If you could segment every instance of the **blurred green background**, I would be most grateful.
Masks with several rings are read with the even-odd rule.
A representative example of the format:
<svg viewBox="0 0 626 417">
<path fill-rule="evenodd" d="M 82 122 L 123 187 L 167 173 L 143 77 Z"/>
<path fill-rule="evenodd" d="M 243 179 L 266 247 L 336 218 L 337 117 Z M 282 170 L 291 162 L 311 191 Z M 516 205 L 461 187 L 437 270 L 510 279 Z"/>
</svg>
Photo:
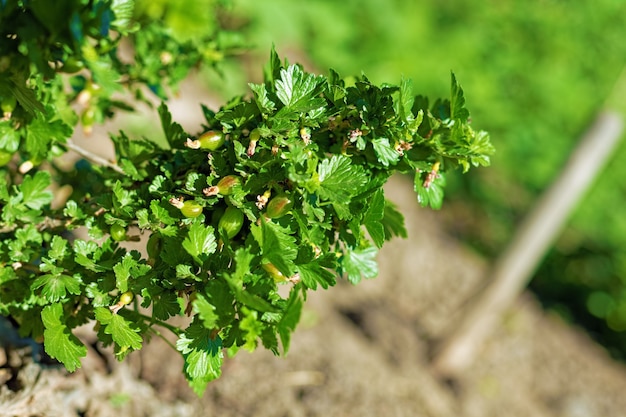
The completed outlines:
<svg viewBox="0 0 626 417">
<path fill-rule="evenodd" d="M 495 259 L 511 239 L 524 216 L 557 175 L 579 139 L 602 109 L 618 110 L 626 121 L 626 0 L 413 0 L 310 0 L 306 3 L 286 0 L 135 0 L 135 18 L 162 21 L 173 37 L 203 51 L 205 60 L 218 64 L 219 78 L 213 68 L 201 71 L 201 76 L 223 103 L 233 95 L 249 93 L 248 82 L 261 82 L 262 68 L 274 43 L 280 55 L 302 63 L 310 70 L 325 72 L 332 67 L 344 76 L 365 73 L 374 83 L 399 83 L 402 77 L 412 78 L 416 92 L 436 98 L 449 96 L 450 70 L 462 84 L 475 128 L 489 131 L 497 152 L 489 169 L 473 169 L 467 176 L 452 172 L 448 177 L 447 197 L 440 217 L 448 231 L 488 258 Z M 534 275 L 531 288 L 547 308 L 582 326 L 616 357 L 626 361 L 626 166 L 626 142 L 625 138 L 583 200 Z M 163 66 L 163 57 L 155 53 L 146 65 Z M 185 70 L 172 75 L 176 79 L 185 77 L 189 66 L 180 66 Z M 155 129 L 144 122 L 137 130 Z M 185 59 L 184 53 L 177 49 L 178 59 Z M 201 39 L 212 38 L 208 44 Z"/>
<path fill-rule="evenodd" d="M 451 176 L 442 216 L 449 231 L 493 260 L 512 237 L 521 219 L 558 173 L 580 137 L 603 107 L 619 110 L 626 118 L 626 75 L 622 75 L 626 61 L 626 0 L 494 0 L 490 1 L 452 0 L 401 1 L 397 0 L 312 0 L 304 3 L 284 0 L 233 0 L 221 23 L 230 29 L 243 31 L 253 50 L 241 58 L 249 72 L 241 71 L 241 62 L 224 62 L 225 78 L 211 83 L 225 95 L 247 92 L 246 81 L 260 81 L 260 68 L 274 43 L 281 55 L 287 54 L 312 69 L 323 71 L 330 67 L 345 75 L 365 73 L 373 82 L 399 82 L 402 76 L 412 78 L 416 91 L 433 97 L 449 95 L 449 72 L 453 70 L 464 88 L 474 127 L 490 131 L 497 152 L 489 169 L 478 169 L 465 176 Z M 626 217 L 623 212 L 626 196 L 626 142 L 622 144 L 582 202 L 535 275 L 531 286 L 545 306 L 587 329 L 592 336 L 605 345 L 615 357 L 626 359 Z"/>
</svg>

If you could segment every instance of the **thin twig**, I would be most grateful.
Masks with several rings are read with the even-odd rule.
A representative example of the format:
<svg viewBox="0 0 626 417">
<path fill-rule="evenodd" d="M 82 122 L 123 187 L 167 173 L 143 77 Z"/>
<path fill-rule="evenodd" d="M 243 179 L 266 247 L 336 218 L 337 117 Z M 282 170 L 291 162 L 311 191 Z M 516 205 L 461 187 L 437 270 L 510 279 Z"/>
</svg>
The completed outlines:
<svg viewBox="0 0 626 417">
<path fill-rule="evenodd" d="M 96 164 L 112 169 L 117 172 L 121 174 L 126 174 L 122 168 L 118 165 L 100 156 L 77 145 L 72 141 L 68 139 L 67 147 L 80 155 L 85 158 Z"/>
</svg>

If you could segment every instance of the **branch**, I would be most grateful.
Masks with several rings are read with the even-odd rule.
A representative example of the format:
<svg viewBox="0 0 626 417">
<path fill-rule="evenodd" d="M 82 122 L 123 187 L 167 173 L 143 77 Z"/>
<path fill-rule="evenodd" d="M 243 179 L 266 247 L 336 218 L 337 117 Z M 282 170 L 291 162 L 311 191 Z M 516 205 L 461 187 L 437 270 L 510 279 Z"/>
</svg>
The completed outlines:
<svg viewBox="0 0 626 417">
<path fill-rule="evenodd" d="M 67 147 L 80 155 L 85 158 L 96 164 L 112 169 L 118 173 L 126 175 L 123 169 L 118 165 L 100 156 L 77 145 L 72 141 L 68 140 L 66 144 Z"/>
</svg>

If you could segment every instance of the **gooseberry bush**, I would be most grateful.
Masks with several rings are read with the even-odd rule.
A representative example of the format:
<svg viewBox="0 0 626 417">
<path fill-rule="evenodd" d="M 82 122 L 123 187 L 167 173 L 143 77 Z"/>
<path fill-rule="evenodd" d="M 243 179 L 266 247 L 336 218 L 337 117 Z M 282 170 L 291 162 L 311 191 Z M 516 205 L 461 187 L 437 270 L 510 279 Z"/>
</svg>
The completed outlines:
<svg viewBox="0 0 626 417">
<path fill-rule="evenodd" d="M 198 395 L 220 374 L 224 351 L 231 355 L 241 348 L 252 351 L 260 344 L 278 355 L 287 351 L 308 291 L 329 288 L 342 278 L 354 284 L 377 275 L 376 253 L 393 236 L 406 236 L 402 215 L 385 199 L 383 185 L 394 172 L 412 174 L 419 203 L 436 208 L 441 207 L 446 170 L 488 164 L 493 149 L 485 132 L 471 129 L 462 89 L 452 75 L 450 99 L 430 101 L 413 94 L 411 81 L 403 80 L 399 86 L 372 84 L 364 75 L 347 82 L 331 69 L 327 76 L 311 74 L 283 60 L 272 49 L 263 84 L 250 84 L 249 95 L 233 98 L 216 111 L 202 105 L 205 123 L 188 133 L 172 119 L 166 103 L 167 94 L 194 66 L 217 63 L 241 45 L 218 30 L 205 38 L 185 39 L 163 25 L 163 14 L 143 14 L 140 1 L 0 1 L 0 92 L 3 114 L 0 123 L 0 313 L 16 322 L 22 335 L 43 341 L 46 352 L 74 372 L 88 350 L 72 331 L 89 322 L 102 345 L 112 346 L 118 360 L 139 349 L 148 338 L 168 330 L 178 338 L 172 346 L 184 359 L 184 374 Z M 106 161 L 80 149 L 71 139 L 78 126 L 86 132 L 118 111 L 132 111 L 135 100 L 150 103 L 151 94 L 163 99 L 157 110 L 166 144 L 151 139 L 152 130 L 135 139 L 122 132 L 109 135 L 115 149 L 115 161 Z M 72 149 L 83 157 L 69 170 L 57 161 Z M 54 190 L 72 187 L 68 197 L 53 204 Z M 182 327 L 171 323 L 173 316 L 189 317 Z M 143 250 L 128 249 L 128 241 L 138 241 Z"/>
</svg>

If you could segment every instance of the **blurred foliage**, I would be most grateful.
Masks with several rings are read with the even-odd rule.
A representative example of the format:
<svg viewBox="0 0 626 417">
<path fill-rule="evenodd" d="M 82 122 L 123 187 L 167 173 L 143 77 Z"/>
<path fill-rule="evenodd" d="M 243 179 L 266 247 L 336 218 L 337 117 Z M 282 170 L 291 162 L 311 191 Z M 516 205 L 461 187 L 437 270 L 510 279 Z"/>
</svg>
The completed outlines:
<svg viewBox="0 0 626 417">
<path fill-rule="evenodd" d="M 365 69 L 373 82 L 395 82 L 387 77 L 400 73 L 415 80 L 416 87 L 428 94 L 441 95 L 445 90 L 448 71 L 454 70 L 471 100 L 472 117 L 476 124 L 489 130 L 498 153 L 493 158 L 492 170 L 475 170 L 470 176 L 448 178 L 451 198 L 444 212 L 449 229 L 489 256 L 495 257 L 511 238 L 517 225 L 539 195 L 558 173 L 580 136 L 607 102 L 626 116 L 626 87 L 616 84 L 626 60 L 626 2 L 615 0 L 583 0 L 575 2 L 553 0 L 451 1 L 349 0 L 339 3 L 329 0 L 318 0 L 301 3 L 279 0 L 261 2 L 237 0 L 233 10 L 261 52 L 273 41 L 282 50 L 302 51 L 319 67 L 331 66 L 341 72 L 358 74 Z M 626 356 L 626 218 L 619 213 L 626 200 L 626 167 L 619 162 L 626 157 L 626 147 L 624 143 L 609 165 L 580 205 L 557 243 L 535 276 L 532 287 L 545 303 L 582 324 L 617 356 Z"/>
</svg>

